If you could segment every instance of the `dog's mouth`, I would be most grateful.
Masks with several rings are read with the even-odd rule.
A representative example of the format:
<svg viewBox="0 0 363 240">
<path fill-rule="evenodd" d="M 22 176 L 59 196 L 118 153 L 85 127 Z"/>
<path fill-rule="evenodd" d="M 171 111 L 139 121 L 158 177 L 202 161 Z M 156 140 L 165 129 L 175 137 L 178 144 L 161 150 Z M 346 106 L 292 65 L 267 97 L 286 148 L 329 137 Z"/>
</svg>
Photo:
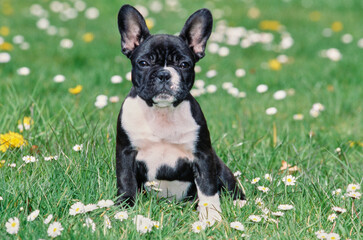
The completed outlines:
<svg viewBox="0 0 363 240">
<path fill-rule="evenodd" d="M 161 107 L 167 107 L 173 104 L 173 101 L 174 103 L 176 99 L 175 98 L 171 93 L 164 91 L 161 92 L 152 98 L 153 101 L 156 106 Z"/>
</svg>

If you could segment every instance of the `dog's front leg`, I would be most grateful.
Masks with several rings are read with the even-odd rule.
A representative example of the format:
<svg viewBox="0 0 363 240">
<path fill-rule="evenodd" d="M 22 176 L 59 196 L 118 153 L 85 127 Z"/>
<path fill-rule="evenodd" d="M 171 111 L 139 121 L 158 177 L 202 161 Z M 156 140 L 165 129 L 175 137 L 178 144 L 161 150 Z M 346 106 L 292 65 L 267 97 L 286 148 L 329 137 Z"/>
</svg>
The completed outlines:
<svg viewBox="0 0 363 240">
<path fill-rule="evenodd" d="M 198 206 L 199 214 L 199 218 L 202 222 L 204 220 L 212 222 L 217 221 L 221 221 L 221 214 L 220 199 L 218 189 L 217 180 L 216 163 L 212 151 L 208 152 L 200 152 L 195 154 L 194 169 L 194 173 L 195 183 L 197 187 L 197 192 L 199 200 Z"/>
<path fill-rule="evenodd" d="M 137 152 L 129 146 L 127 147 L 123 147 L 118 142 L 116 145 L 116 170 L 118 193 L 117 191 L 118 199 L 118 204 L 126 203 L 131 206 L 134 204 L 134 200 L 137 192 L 138 187 L 136 175 L 136 164 L 135 159 Z"/>
</svg>

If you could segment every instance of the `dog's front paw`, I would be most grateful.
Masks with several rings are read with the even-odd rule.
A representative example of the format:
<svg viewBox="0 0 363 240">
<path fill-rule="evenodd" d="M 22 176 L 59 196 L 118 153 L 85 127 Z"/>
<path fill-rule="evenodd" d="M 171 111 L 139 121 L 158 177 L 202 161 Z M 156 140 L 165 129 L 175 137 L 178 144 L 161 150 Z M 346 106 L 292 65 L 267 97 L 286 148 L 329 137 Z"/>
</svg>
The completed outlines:
<svg viewBox="0 0 363 240">
<path fill-rule="evenodd" d="M 129 197 L 122 195 L 120 196 L 119 196 L 116 202 L 116 205 L 119 205 L 125 207 L 130 207 L 134 206 L 135 202 L 134 197 Z"/>
<path fill-rule="evenodd" d="M 212 224 L 216 221 L 222 221 L 221 212 L 220 204 L 219 203 L 201 202 L 198 205 L 199 217 L 200 221 L 204 221 L 205 222 L 209 225 L 214 225 Z"/>
</svg>

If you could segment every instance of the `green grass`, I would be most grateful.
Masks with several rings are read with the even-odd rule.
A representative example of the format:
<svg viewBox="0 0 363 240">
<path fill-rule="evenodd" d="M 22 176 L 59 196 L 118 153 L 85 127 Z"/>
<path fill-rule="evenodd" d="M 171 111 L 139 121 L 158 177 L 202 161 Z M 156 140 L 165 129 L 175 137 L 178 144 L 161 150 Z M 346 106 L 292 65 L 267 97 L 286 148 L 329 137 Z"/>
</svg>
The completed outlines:
<svg viewBox="0 0 363 240">
<path fill-rule="evenodd" d="M 125 80 L 126 73 L 130 71 L 130 63 L 120 52 L 120 40 L 116 23 L 116 16 L 120 5 L 120 1 L 87 1 L 87 6 L 96 6 L 100 11 L 100 17 L 94 20 L 85 19 L 83 11 L 76 19 L 63 22 L 49 8 L 50 0 L 34 1 L 19 1 L 1 0 L 0 9 L 6 9 L 9 3 L 14 12 L 10 15 L 0 12 L 0 26 L 9 26 L 10 34 L 1 38 L 11 43 L 13 36 L 21 34 L 30 45 L 30 50 L 22 50 L 15 43 L 9 63 L 0 64 L 0 134 L 17 130 L 18 120 L 30 115 L 34 122 L 30 130 L 22 133 L 28 143 L 26 147 L 0 152 L 0 159 L 6 162 L 0 169 L 0 231 L 0 239 L 32 239 L 47 238 L 47 226 L 42 221 L 51 213 L 64 229 L 59 239 L 240 239 L 242 233 L 229 227 L 229 222 L 240 221 L 245 227 L 245 232 L 252 239 L 314 239 L 316 230 L 332 231 L 333 224 L 327 220 L 333 206 L 345 207 L 348 211 L 338 217 L 334 230 L 341 238 L 362 239 L 362 199 L 354 201 L 356 213 L 352 213 L 352 200 L 332 196 L 331 191 L 341 187 L 344 195 L 348 183 L 362 184 L 362 102 L 363 50 L 356 45 L 363 36 L 361 23 L 362 1 L 236 1 L 211 1 L 205 4 L 194 1 L 184 1 L 174 12 L 162 1 L 164 8 L 158 15 L 149 10 L 149 16 L 156 21 L 152 33 L 174 33 L 180 31 L 188 15 L 203 7 L 225 11 L 223 18 L 228 26 L 240 26 L 260 32 L 259 23 L 263 20 L 279 20 L 294 39 L 294 45 L 289 49 L 280 51 L 266 50 L 260 43 L 247 49 L 219 43 L 230 48 L 230 56 L 224 57 L 209 53 L 198 64 L 203 69 L 195 77 L 218 87 L 217 93 L 203 95 L 197 98 L 206 116 L 216 152 L 232 170 L 242 172 L 241 179 L 249 203 L 241 209 L 234 207 L 229 196 L 222 196 L 223 221 L 198 234 L 191 232 L 191 224 L 199 219 L 193 203 L 178 203 L 156 198 L 155 194 L 138 195 L 136 207 L 127 209 L 130 218 L 122 222 L 112 219 L 119 207 L 97 210 L 85 215 L 69 216 L 69 207 L 78 200 L 86 204 L 116 198 L 115 151 L 116 120 L 121 103 L 110 103 L 103 109 L 94 108 L 94 103 L 98 94 L 125 98 L 132 84 Z M 62 49 L 58 44 L 63 37 L 47 35 L 45 31 L 36 28 L 37 18 L 29 13 L 29 7 L 36 2 L 49 11 L 51 25 L 68 29 L 69 33 L 66 37 L 73 40 L 74 48 Z M 264 220 L 259 223 L 252 223 L 247 219 L 250 214 L 261 215 L 261 210 L 253 203 L 257 197 L 263 198 L 266 208 L 276 212 L 278 204 L 292 204 L 296 207 L 280 218 L 278 225 Z M 137 213 L 162 222 L 163 228 L 144 235 L 138 234 L 132 220 Z M 283 159 L 301 170 L 293 174 L 298 180 L 295 186 L 286 186 L 279 181 L 287 173 L 278 173 Z M 283 65 L 280 71 L 265 69 L 262 65 L 281 54 L 287 55 L 291 61 Z M 342 61 L 334 62 L 319 56 L 319 51 L 333 47 L 339 49 L 343 56 Z M 221 88 L 222 83 L 227 81 L 248 94 L 246 98 L 234 98 Z M 19 217 L 20 229 L 18 235 L 9 235 L 4 225 L 10 217 Z M 323 28 L 329 28 L 334 21 L 341 21 L 344 28 L 330 37 L 322 37 Z M 272 99 L 273 92 L 282 89 L 295 89 L 295 94 L 280 101 Z M 316 118 L 310 117 L 309 110 L 316 101 L 322 103 L 326 109 Z M 82 226 L 87 215 L 91 217 L 97 225 L 95 233 Z M 269 193 L 261 193 L 250 181 L 256 177 L 261 177 L 259 184 L 270 188 Z M 250 7 L 257 7 L 261 13 L 258 19 L 250 19 L 247 14 Z M 33 222 L 26 222 L 27 214 L 36 209 L 40 210 L 40 216 Z M 19 76 L 15 71 L 25 65 L 32 70 L 29 76 Z M 27 155 L 36 156 L 40 161 L 24 165 L 21 158 Z M 95 40 L 86 44 L 81 38 L 86 31 L 95 34 Z M 68 89 L 78 84 L 84 87 L 78 96 L 69 94 Z M 109 78 L 117 73 L 125 79 L 121 84 L 113 85 Z M 339 40 L 344 33 L 350 33 L 354 40 L 348 45 Z M 269 85 L 268 93 L 256 93 L 256 86 L 262 83 Z M 309 13 L 319 11 L 322 18 L 317 22 L 309 21 Z M 103 214 L 111 217 L 112 229 L 104 229 Z M 53 78 L 57 73 L 67 76 L 64 83 L 53 83 Z M 243 78 L 237 78 L 234 73 L 237 68 L 244 68 L 248 74 Z M 216 69 L 219 75 L 209 80 L 204 74 L 210 69 Z M 264 111 L 269 107 L 277 107 L 277 115 L 267 116 Z M 44 162 L 44 156 L 59 155 L 58 161 Z M 71 149 L 76 144 L 84 144 L 83 152 L 76 152 Z M 274 180 L 271 184 L 263 178 L 266 173 L 272 173 Z M 302 121 L 292 120 L 296 112 L 305 115 Z M 282 34 L 273 31 L 277 44 Z M 149 7 L 149 1 L 135 1 L 139 4 Z M 342 149 L 341 155 L 334 152 L 338 146 Z M 276 126 L 276 143 L 274 139 L 273 125 Z M 11 163 L 17 163 L 16 169 L 7 166 Z M 37 146 L 37 150 L 30 150 L 33 145 Z"/>
</svg>

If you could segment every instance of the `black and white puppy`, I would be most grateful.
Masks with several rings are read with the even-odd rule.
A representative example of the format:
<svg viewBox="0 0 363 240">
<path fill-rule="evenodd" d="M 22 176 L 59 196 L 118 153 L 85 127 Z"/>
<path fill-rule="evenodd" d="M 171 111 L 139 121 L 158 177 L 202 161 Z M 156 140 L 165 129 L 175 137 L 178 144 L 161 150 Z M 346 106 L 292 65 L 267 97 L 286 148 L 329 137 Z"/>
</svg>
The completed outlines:
<svg viewBox="0 0 363 240">
<path fill-rule="evenodd" d="M 120 10 L 118 16 L 118 25 L 121 36 L 121 43 L 122 51 L 132 62 L 132 80 L 133 86 L 123 103 L 117 123 L 116 160 L 116 168 L 119 202 L 126 202 L 132 205 L 136 194 L 144 185 L 148 181 L 155 181 L 162 190 L 158 195 L 164 197 L 174 197 L 178 199 L 199 198 L 199 219 L 216 220 L 221 220 L 221 212 L 219 196 L 222 189 L 231 193 L 234 199 L 244 199 L 244 194 L 238 187 L 232 172 L 218 157 L 212 147 L 209 132 L 206 121 L 199 105 L 190 93 L 195 77 L 194 67 L 196 62 L 204 56 L 205 47 L 212 30 L 212 16 L 209 10 L 201 9 L 189 17 L 179 36 L 168 35 L 164 34 L 151 35 L 142 16 L 136 9 L 129 5 L 123 5 Z"/>
</svg>

